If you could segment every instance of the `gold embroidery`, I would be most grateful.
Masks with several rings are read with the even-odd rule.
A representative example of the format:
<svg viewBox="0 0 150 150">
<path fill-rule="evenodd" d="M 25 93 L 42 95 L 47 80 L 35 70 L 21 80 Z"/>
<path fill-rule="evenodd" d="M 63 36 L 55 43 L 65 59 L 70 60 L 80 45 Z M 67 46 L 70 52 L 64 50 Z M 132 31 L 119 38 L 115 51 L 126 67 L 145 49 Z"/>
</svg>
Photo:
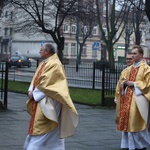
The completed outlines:
<svg viewBox="0 0 150 150">
<path fill-rule="evenodd" d="M 134 88 L 132 87 L 127 87 L 126 94 L 124 95 L 121 94 L 120 97 L 120 116 L 117 129 L 123 131 L 128 131 L 129 116 L 130 114 L 130 108 L 132 100 L 133 92 L 134 92 Z M 132 81 L 134 82 L 136 79 L 136 78 L 138 71 L 139 68 L 136 68 L 132 67 L 129 77 L 129 79 L 127 80 Z M 121 91 L 120 93 L 122 93 Z"/>
<path fill-rule="evenodd" d="M 31 134 L 33 133 L 33 129 L 34 123 L 36 112 L 37 106 L 37 102 L 33 100 L 32 101 L 32 112 L 30 122 L 28 133 Z M 34 80 L 33 85 L 33 91 L 35 89 L 37 82 L 37 81 L 39 78 L 45 65 L 45 63 L 43 63 L 40 68 Z"/>
</svg>

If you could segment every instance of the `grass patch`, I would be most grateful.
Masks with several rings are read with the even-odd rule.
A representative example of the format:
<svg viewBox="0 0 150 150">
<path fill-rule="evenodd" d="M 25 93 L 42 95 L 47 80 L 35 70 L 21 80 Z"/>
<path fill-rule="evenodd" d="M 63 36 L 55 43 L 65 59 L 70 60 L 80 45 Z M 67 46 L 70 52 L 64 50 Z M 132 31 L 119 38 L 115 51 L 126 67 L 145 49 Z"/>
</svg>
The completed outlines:
<svg viewBox="0 0 150 150">
<path fill-rule="evenodd" d="M 30 83 L 24 82 L 13 81 L 9 81 L 8 84 L 8 90 L 12 92 L 16 92 L 26 94 L 28 90 Z"/>
<path fill-rule="evenodd" d="M 74 102 L 82 103 L 84 104 L 97 105 L 101 103 L 101 91 L 99 90 L 86 89 L 76 88 L 69 88 L 70 92 L 70 94 Z"/>
</svg>

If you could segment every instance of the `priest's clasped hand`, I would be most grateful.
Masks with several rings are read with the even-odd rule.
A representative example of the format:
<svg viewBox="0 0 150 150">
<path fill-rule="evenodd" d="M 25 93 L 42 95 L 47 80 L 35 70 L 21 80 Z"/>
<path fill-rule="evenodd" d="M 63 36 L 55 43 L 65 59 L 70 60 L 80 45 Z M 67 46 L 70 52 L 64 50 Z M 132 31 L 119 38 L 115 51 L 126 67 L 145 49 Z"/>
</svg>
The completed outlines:
<svg viewBox="0 0 150 150">
<path fill-rule="evenodd" d="M 29 99 L 33 99 L 33 95 L 31 91 L 28 91 L 28 95 Z"/>
<path fill-rule="evenodd" d="M 127 80 L 123 83 L 127 86 L 134 86 L 134 82 L 133 81 L 129 81 Z"/>
</svg>

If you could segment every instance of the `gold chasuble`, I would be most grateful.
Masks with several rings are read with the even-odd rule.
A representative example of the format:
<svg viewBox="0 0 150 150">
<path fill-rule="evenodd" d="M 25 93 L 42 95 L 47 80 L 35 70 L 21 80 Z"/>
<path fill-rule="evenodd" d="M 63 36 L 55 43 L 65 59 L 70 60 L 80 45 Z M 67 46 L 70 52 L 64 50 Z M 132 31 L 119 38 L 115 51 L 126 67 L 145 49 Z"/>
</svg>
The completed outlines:
<svg viewBox="0 0 150 150">
<path fill-rule="evenodd" d="M 150 68 L 145 61 L 142 61 L 135 69 L 133 65 L 127 68 L 126 69 L 124 75 L 124 79 L 126 79 L 135 83 L 137 87 L 141 92 L 140 96 L 136 96 L 135 94 L 135 90 L 133 86 L 131 87 L 126 87 L 125 92 L 125 94 L 122 94 L 122 86 L 118 87 L 120 88 L 119 94 L 119 98 L 117 99 L 116 112 L 118 119 L 118 124 L 117 129 L 121 131 L 128 132 L 135 132 L 144 130 L 147 126 L 148 116 L 149 116 L 148 111 L 149 111 L 150 91 Z"/>
<path fill-rule="evenodd" d="M 116 122 L 118 122 L 118 119 L 120 115 L 120 99 L 120 93 L 122 93 L 122 82 L 126 79 L 127 69 L 126 67 L 121 73 L 120 77 L 117 83 L 115 95 L 115 101 L 118 107 L 116 107 L 117 111 L 116 109 Z"/>
<path fill-rule="evenodd" d="M 35 102 L 33 98 L 31 101 L 30 99 L 30 103 L 32 103 L 30 107 L 33 107 L 30 109 L 32 109 L 31 113 L 31 117 L 30 122 L 29 129 L 28 133 L 31 134 L 33 133 L 33 128 L 35 124 L 34 120 L 35 122 L 35 117 L 37 109 L 38 102 L 37 104 L 36 100 Z M 43 69 L 45 65 L 45 63 L 42 63 L 42 64 L 39 68 L 35 77 L 33 81 L 33 91 L 35 89 L 37 81 L 42 72 Z"/>
<path fill-rule="evenodd" d="M 127 68 L 125 68 L 121 73 L 121 74 L 116 87 L 115 98 L 116 103 L 120 97 L 119 98 L 120 94 L 120 90 L 122 82 L 126 79 Z"/>
<path fill-rule="evenodd" d="M 47 96 L 38 102 L 33 101 L 35 100 L 28 100 L 26 104 L 27 104 L 27 108 L 29 113 L 31 116 L 30 124 L 29 129 L 29 134 L 32 135 L 39 135 L 47 133 L 53 130 L 58 127 L 58 119 L 56 116 L 56 111 L 53 103 L 53 99 L 61 103 L 62 105 L 61 114 L 60 129 L 60 138 L 64 138 L 73 135 L 77 126 L 79 122 L 79 117 L 75 107 L 71 99 L 69 92 L 68 85 L 65 74 L 64 69 L 57 55 L 55 54 L 50 57 L 47 60 L 43 66 L 43 62 L 40 63 L 38 67 L 31 83 L 31 86 L 33 86 L 33 91 L 35 87 L 36 88 L 38 89 L 46 95 Z"/>
</svg>

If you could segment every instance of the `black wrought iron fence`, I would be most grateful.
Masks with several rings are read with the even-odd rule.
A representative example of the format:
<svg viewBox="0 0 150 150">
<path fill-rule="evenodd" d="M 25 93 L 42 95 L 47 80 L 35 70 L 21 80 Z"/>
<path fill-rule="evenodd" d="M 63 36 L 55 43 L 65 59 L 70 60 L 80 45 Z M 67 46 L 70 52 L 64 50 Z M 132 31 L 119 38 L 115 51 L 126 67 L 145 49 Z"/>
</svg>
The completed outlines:
<svg viewBox="0 0 150 150">
<path fill-rule="evenodd" d="M 5 107 L 3 108 L 7 109 L 7 97 L 8 93 L 7 95 L 8 91 L 8 63 L 6 62 L 1 62 L 0 65 L 0 72 L 1 76 L 0 81 L 0 91 L 1 95 L 0 98 L 1 96 L 1 100 L 0 103 L 1 107 Z"/>
<path fill-rule="evenodd" d="M 73 64 L 64 65 L 64 67 L 66 74 L 68 82 L 69 87 L 87 88 L 92 89 L 98 89 L 102 91 L 102 100 L 106 100 L 104 99 L 109 96 L 114 96 L 116 85 L 121 72 L 124 68 L 123 65 L 116 64 L 114 69 L 113 70 L 104 64 L 102 64 L 96 65 L 95 61 L 92 65 L 92 63 L 88 64 L 87 63 L 85 64 L 78 65 L 78 69 L 76 69 L 76 65 L 75 63 Z M 9 80 L 31 82 L 31 80 L 35 72 L 37 66 L 37 62 L 33 62 L 31 68 L 26 67 L 24 68 L 19 68 L 15 67 L 9 68 L 9 77 L 8 75 Z M 4 72 L 5 72 L 3 67 L 1 67 L 3 71 L 1 71 L 1 75 L 2 81 L 1 79 L 2 84 L 1 91 L 1 95 L 2 95 L 4 90 L 3 86 L 5 85 L 2 83 L 7 81 L 7 79 L 4 82 L 4 77 L 7 78 L 7 75 L 6 73 L 4 76 Z M 5 89 L 7 88 L 6 86 Z"/>
<path fill-rule="evenodd" d="M 104 81 L 105 85 L 105 89 L 114 90 L 115 86 L 116 86 L 116 82 L 117 82 L 120 75 L 120 73 L 123 69 L 123 65 L 116 65 L 113 71 L 109 68 L 104 65 L 106 64 L 102 64 L 98 67 L 96 67 L 95 63 L 91 64 L 83 64 L 78 66 L 78 71 L 76 71 L 76 64 L 66 65 L 64 66 L 69 85 L 72 86 L 87 88 L 98 89 L 102 89 L 102 81 Z M 104 72 L 104 76 L 103 78 L 103 74 Z"/>
<path fill-rule="evenodd" d="M 68 82 L 69 86 L 74 87 L 86 88 L 99 89 L 101 88 L 101 82 L 100 77 L 101 79 L 101 73 L 100 71 L 95 69 L 93 65 L 94 64 L 83 64 L 78 66 L 78 71 L 76 71 L 76 64 L 72 64 L 70 65 L 66 65 L 64 66 Z"/>
</svg>

